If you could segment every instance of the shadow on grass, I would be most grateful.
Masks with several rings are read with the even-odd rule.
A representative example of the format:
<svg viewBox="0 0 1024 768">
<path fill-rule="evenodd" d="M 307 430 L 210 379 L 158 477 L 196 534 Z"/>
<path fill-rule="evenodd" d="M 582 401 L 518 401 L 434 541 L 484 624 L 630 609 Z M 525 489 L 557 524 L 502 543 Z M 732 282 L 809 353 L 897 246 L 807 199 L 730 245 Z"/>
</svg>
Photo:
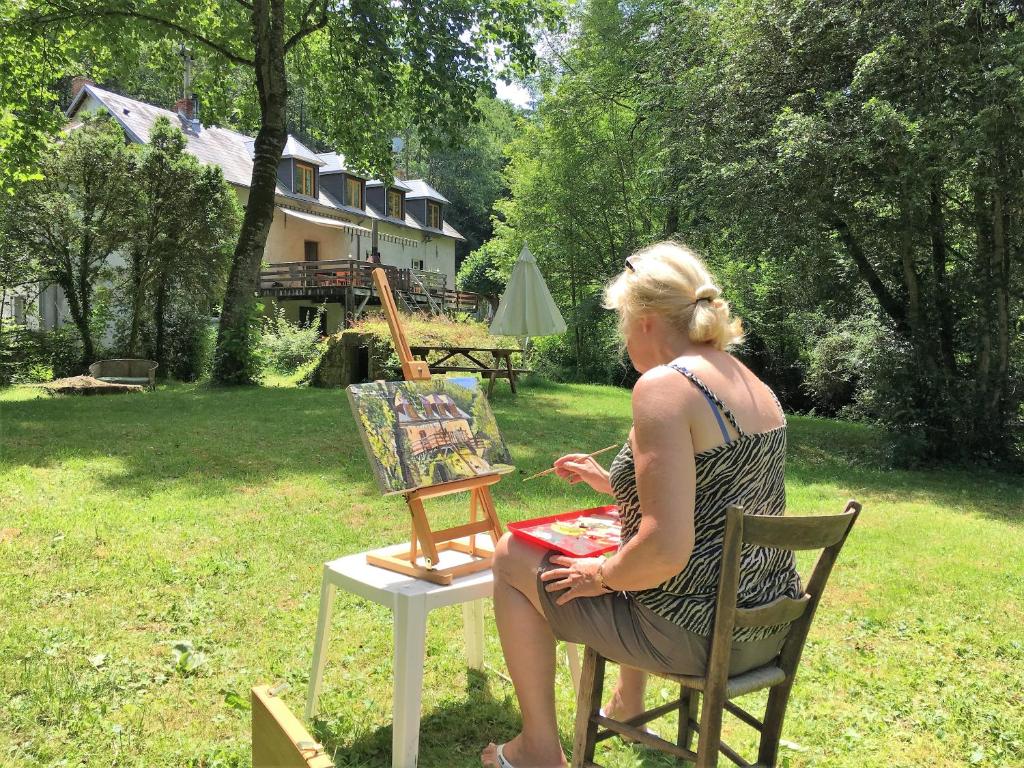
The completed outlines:
<svg viewBox="0 0 1024 768">
<path fill-rule="evenodd" d="M 420 727 L 418 764 L 425 767 L 447 768 L 454 765 L 477 765 L 479 752 L 486 746 L 486 739 L 508 740 L 520 730 L 520 718 L 516 707 L 510 698 L 496 699 L 492 694 L 487 673 L 469 669 L 468 673 L 467 696 L 461 701 L 447 703 L 434 709 L 422 718 Z M 338 768 L 377 768 L 391 763 L 392 728 L 388 726 L 378 728 L 347 743 L 347 733 L 330 721 L 318 719 L 312 725 L 313 736 L 324 745 Z"/>
<path fill-rule="evenodd" d="M 344 391 L 301 388 L 212 388 L 194 385 L 170 385 L 152 393 L 120 397 L 33 399 L 0 403 L 3 444 L 0 467 L 48 467 L 67 460 L 106 460 L 93 474 L 100 485 L 141 495 L 184 487 L 193 495 L 211 497 L 312 473 L 333 483 L 360 486 L 369 497 L 377 491 Z M 865 425 L 801 417 L 791 417 L 787 479 L 803 485 L 827 484 L 896 501 L 919 500 L 971 511 L 1014 524 L 1024 521 L 1024 478 L 988 470 L 892 470 L 885 467 L 885 436 Z M 591 499 L 548 477 L 523 485 L 517 479 L 545 468 L 561 453 L 596 449 L 626 440 L 630 424 L 628 392 L 607 387 L 544 385 L 525 388 L 517 397 L 498 389 L 492 405 L 518 471 L 495 488 L 498 496 L 528 508 L 538 503 L 589 503 Z"/>
</svg>

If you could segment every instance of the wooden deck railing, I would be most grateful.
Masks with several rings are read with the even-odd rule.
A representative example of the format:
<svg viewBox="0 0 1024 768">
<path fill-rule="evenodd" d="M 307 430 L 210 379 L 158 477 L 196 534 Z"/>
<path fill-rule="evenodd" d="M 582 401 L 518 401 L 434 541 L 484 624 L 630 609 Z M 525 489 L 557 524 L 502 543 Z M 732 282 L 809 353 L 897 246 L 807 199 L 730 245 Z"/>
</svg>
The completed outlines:
<svg viewBox="0 0 1024 768">
<path fill-rule="evenodd" d="M 401 268 L 348 259 L 272 263 L 259 272 L 258 290 L 261 295 L 283 298 L 322 298 L 341 294 L 348 289 L 373 290 L 372 271 L 379 266 L 385 270 L 392 288 L 407 293 L 414 301 L 419 295 L 425 303 L 427 292 L 434 303 L 450 310 L 472 312 L 477 310 L 481 298 L 478 294 L 450 289 L 447 285 L 447 274 Z"/>
<path fill-rule="evenodd" d="M 379 266 L 387 272 L 390 285 L 399 290 L 409 290 L 411 286 L 409 271 L 386 265 L 382 265 L 347 259 L 326 260 L 275 263 L 260 271 L 259 288 L 261 292 L 277 288 L 297 289 L 306 288 L 373 288 L 372 270 Z"/>
</svg>

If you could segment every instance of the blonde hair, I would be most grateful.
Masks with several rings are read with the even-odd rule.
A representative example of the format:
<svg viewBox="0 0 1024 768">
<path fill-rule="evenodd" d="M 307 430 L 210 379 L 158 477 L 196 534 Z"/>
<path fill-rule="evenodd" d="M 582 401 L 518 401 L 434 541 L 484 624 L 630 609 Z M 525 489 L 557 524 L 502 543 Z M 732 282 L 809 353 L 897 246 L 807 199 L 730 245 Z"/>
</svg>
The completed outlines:
<svg viewBox="0 0 1024 768">
<path fill-rule="evenodd" d="M 700 257 L 685 245 L 671 241 L 663 241 L 643 248 L 629 257 L 627 269 L 605 288 L 604 307 L 618 311 L 622 330 L 636 316 L 647 313 L 655 313 L 664 317 L 675 327 L 687 334 L 693 343 L 710 343 L 721 351 L 743 340 L 742 322 L 730 314 L 729 304 L 720 297 L 721 292 Z"/>
</svg>

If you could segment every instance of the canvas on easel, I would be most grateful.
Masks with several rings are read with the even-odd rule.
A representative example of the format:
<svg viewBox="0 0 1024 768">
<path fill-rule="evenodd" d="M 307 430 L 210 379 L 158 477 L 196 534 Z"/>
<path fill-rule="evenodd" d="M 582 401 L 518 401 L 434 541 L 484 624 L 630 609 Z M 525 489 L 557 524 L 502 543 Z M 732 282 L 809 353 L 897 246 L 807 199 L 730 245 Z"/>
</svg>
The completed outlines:
<svg viewBox="0 0 1024 768">
<path fill-rule="evenodd" d="M 413 359 L 384 269 L 374 269 L 373 280 L 383 306 L 405 382 L 379 382 L 349 387 L 350 402 L 382 493 L 404 493 L 413 528 L 409 543 L 368 553 L 367 563 L 446 586 L 456 577 L 490 568 L 494 547 L 503 532 L 489 488 L 513 468 L 486 399 L 476 387 L 444 379 L 432 379 L 427 363 Z M 432 529 L 423 500 L 469 492 L 469 523 L 437 531 Z M 452 551 L 460 562 L 442 565 L 441 555 Z"/>
<path fill-rule="evenodd" d="M 440 378 L 425 381 L 379 382 L 349 386 L 348 391 L 351 406 L 380 490 L 385 495 L 408 492 L 416 489 L 488 474 L 503 474 L 513 470 L 508 453 L 486 399 L 474 379 L 470 385 Z"/>
</svg>

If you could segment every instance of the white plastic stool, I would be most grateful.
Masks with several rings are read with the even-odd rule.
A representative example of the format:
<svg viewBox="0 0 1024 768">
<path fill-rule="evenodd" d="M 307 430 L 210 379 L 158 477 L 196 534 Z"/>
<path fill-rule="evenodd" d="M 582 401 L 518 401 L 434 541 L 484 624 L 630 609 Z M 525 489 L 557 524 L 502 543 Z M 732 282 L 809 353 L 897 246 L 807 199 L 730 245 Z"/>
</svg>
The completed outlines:
<svg viewBox="0 0 1024 768">
<path fill-rule="evenodd" d="M 462 603 L 468 667 L 483 669 L 483 599 L 492 595 L 493 575 L 489 569 L 454 579 L 450 586 L 441 586 L 368 565 L 364 553 L 339 558 L 325 564 L 317 629 L 306 707 L 306 719 L 315 716 L 326 658 L 334 596 L 338 587 L 389 608 L 393 611 L 394 666 L 392 768 L 415 768 L 417 762 L 427 615 L 431 609 Z M 468 558 L 458 551 L 441 552 L 442 568 Z"/>
</svg>

